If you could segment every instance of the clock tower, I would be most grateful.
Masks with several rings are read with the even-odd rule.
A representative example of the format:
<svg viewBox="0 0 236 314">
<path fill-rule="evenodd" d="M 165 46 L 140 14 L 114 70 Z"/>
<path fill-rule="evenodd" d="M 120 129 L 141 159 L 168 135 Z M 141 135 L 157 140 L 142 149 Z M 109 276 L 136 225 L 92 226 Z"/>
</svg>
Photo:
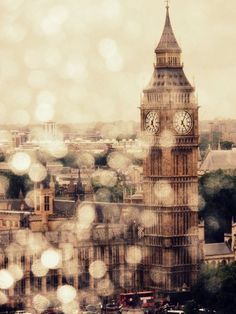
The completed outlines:
<svg viewBox="0 0 236 314">
<path fill-rule="evenodd" d="M 157 288 L 162 291 L 180 291 L 188 289 L 196 280 L 199 268 L 198 214 L 198 179 L 197 172 L 198 150 L 198 107 L 194 88 L 189 82 L 185 75 L 181 61 L 181 49 L 178 44 L 172 29 L 169 14 L 169 8 L 167 4 L 165 26 L 160 40 L 155 51 L 156 57 L 153 74 L 148 85 L 143 91 L 140 110 L 141 114 L 141 135 L 147 145 L 144 166 L 143 190 L 144 194 L 144 208 L 152 223 L 145 226 L 144 235 L 144 267 L 143 280 L 144 286 Z"/>
</svg>

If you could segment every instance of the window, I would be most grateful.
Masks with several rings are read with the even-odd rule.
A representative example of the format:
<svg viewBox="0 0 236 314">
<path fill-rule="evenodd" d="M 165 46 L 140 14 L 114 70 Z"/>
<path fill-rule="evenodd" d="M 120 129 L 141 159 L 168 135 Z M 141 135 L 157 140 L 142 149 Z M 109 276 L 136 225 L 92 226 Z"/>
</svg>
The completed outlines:
<svg viewBox="0 0 236 314">
<path fill-rule="evenodd" d="M 50 200 L 49 196 L 44 196 L 44 209 L 45 211 L 49 211 L 50 209 Z"/>
<path fill-rule="evenodd" d="M 48 291 L 53 290 L 54 290 L 54 288 L 58 287 L 58 277 L 57 270 L 50 270 L 47 275 L 46 280 L 47 289 Z"/>
</svg>

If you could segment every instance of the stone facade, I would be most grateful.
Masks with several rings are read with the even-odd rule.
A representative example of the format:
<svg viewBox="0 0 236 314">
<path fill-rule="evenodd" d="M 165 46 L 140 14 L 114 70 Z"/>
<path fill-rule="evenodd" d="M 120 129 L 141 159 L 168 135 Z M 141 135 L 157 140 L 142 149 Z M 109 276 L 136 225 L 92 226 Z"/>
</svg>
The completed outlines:
<svg viewBox="0 0 236 314">
<path fill-rule="evenodd" d="M 167 7 L 166 21 L 161 39 L 155 51 L 156 55 L 156 61 L 153 74 L 150 83 L 143 91 L 143 97 L 141 103 L 141 129 L 144 141 L 148 143 L 148 147 L 144 163 L 143 184 L 143 191 L 145 207 L 155 218 L 155 224 L 150 228 L 145 228 L 144 242 L 146 247 L 156 255 L 152 266 L 148 262 L 144 267 L 145 271 L 144 278 L 145 286 L 154 286 L 166 291 L 179 290 L 184 286 L 190 287 L 197 278 L 199 267 L 198 215 L 198 181 L 197 172 L 198 150 L 198 106 L 194 94 L 194 89 L 190 84 L 185 76 L 181 62 L 181 50 L 175 38 L 171 25 L 169 15 L 169 8 Z M 157 281 L 150 277 L 150 266 L 151 272 L 157 273 Z"/>
</svg>

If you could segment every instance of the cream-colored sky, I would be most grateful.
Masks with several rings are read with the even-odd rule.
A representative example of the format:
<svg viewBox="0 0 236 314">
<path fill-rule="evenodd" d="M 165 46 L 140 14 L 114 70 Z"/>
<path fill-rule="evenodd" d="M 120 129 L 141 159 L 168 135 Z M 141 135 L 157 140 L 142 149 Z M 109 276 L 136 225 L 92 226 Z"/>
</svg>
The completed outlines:
<svg viewBox="0 0 236 314">
<path fill-rule="evenodd" d="M 154 58 L 154 50 L 160 38 L 165 18 L 165 1 L 159 0 L 0 0 L 0 122 L 18 122 L 25 123 L 49 119 L 64 122 L 82 122 L 102 120 L 103 121 L 139 119 L 139 104 L 140 92 L 151 77 Z M 209 119 L 217 117 L 236 118 L 236 90 L 235 86 L 236 68 L 236 0 L 172 0 L 170 4 L 170 13 L 173 28 L 178 41 L 182 48 L 186 74 L 191 82 L 194 78 L 199 97 L 200 113 L 201 119 Z"/>
</svg>

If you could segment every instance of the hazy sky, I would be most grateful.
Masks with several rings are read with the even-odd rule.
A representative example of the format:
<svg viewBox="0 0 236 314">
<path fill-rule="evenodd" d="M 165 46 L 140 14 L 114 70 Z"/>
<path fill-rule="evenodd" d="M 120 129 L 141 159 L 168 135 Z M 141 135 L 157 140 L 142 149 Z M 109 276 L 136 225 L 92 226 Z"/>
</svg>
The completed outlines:
<svg viewBox="0 0 236 314">
<path fill-rule="evenodd" d="M 62 122 L 110 121 L 119 119 L 130 120 L 139 120 L 140 93 L 150 79 L 153 70 L 154 50 L 160 38 L 163 29 L 165 17 L 165 1 L 159 0 L 0 0 L 0 122 L 16 122 L 26 124 L 30 122 L 51 119 Z M 236 118 L 236 0 L 171 0 L 170 5 L 170 14 L 173 28 L 178 41 L 183 51 L 183 59 L 186 74 L 191 82 L 195 81 L 196 89 L 199 97 L 200 113 L 201 119 L 222 118 Z"/>
</svg>

